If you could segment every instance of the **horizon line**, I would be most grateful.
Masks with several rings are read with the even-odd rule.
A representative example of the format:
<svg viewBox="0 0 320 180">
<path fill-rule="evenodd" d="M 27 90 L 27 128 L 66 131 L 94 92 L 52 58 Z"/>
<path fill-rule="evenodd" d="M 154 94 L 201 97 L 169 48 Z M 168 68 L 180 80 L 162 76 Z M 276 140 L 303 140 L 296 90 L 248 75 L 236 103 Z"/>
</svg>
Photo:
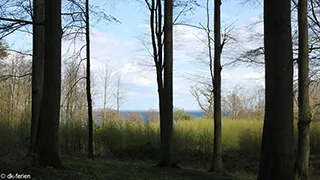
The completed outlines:
<svg viewBox="0 0 320 180">
<path fill-rule="evenodd" d="M 151 110 L 159 112 L 159 109 L 155 109 L 149 108 L 151 109 L 120 109 L 120 111 L 138 111 L 147 112 Z M 200 109 L 188 109 L 178 108 L 185 111 L 201 111 L 201 112 L 204 110 Z M 97 110 L 102 109 L 104 108 L 96 108 L 93 110 Z"/>
</svg>

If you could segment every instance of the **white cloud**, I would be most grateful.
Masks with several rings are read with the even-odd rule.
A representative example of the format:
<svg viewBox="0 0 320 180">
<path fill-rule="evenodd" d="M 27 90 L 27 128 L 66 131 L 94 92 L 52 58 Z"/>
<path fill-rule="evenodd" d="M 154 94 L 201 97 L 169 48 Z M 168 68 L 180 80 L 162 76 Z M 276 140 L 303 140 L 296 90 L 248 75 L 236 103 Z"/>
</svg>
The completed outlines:
<svg viewBox="0 0 320 180">
<path fill-rule="evenodd" d="M 150 80 L 145 77 L 142 77 L 138 79 L 139 84 L 145 86 L 149 86 L 153 84 L 151 80 Z"/>
<path fill-rule="evenodd" d="M 148 54 L 140 40 L 131 38 L 140 34 L 129 34 L 133 36 L 129 39 L 121 39 L 121 34 L 115 31 L 102 32 L 92 27 L 91 44 L 91 48 L 92 64 L 91 68 L 96 77 L 100 78 L 102 75 L 101 71 L 107 62 L 112 62 L 114 68 L 122 77 L 123 86 L 127 91 L 127 101 L 124 106 L 125 109 L 134 109 L 137 107 L 146 109 L 153 108 L 157 108 L 158 104 L 157 97 L 157 90 L 156 77 L 154 69 L 147 69 L 139 64 L 142 59 L 147 61 L 153 64 L 152 59 L 148 60 Z M 175 106 L 187 109 L 197 109 L 197 104 L 193 99 L 189 91 L 190 86 L 195 83 L 187 79 L 188 74 L 196 74 L 201 76 L 200 71 L 205 76 L 209 76 L 207 66 L 195 60 L 204 54 L 203 59 L 206 59 L 207 50 L 205 45 L 206 37 L 205 32 L 201 30 L 186 26 L 174 26 L 174 98 Z M 250 84 L 264 84 L 263 75 L 251 69 L 237 68 L 231 70 L 223 69 L 222 74 L 222 82 L 225 89 L 232 87 L 236 84 L 242 84 L 250 82 Z M 253 48 L 261 45 L 263 41 L 249 41 L 252 32 L 244 27 L 238 27 L 233 30 L 232 36 L 239 42 L 244 42 L 241 46 L 237 43 L 226 45 L 222 56 L 224 62 L 228 58 L 237 56 L 243 50 Z M 149 25 L 141 22 L 136 24 L 139 32 L 145 33 L 149 33 Z M 78 49 L 85 43 L 77 41 L 75 49 Z M 257 27 L 253 32 L 262 32 L 262 25 Z M 63 53 L 66 53 L 67 42 L 63 42 Z M 101 81 L 96 84 L 97 89 L 102 87 Z M 253 17 L 249 21 L 255 21 L 259 18 Z M 124 25 L 120 28 L 132 28 Z M 228 16 L 224 15 L 225 18 L 233 17 L 232 15 Z M 85 51 L 81 54 L 84 58 Z M 96 101 L 100 101 L 98 97 Z M 150 39 L 148 36 L 146 39 Z"/>
<path fill-rule="evenodd" d="M 245 79 L 260 79 L 264 77 L 264 74 L 254 72 L 250 72 L 243 75 L 244 80 Z"/>
<path fill-rule="evenodd" d="M 121 70 L 122 75 L 124 75 L 128 74 L 129 70 L 132 69 L 131 63 L 130 65 L 129 63 L 125 65 Z"/>
<path fill-rule="evenodd" d="M 252 16 L 249 20 L 249 22 L 255 23 L 259 21 L 261 19 L 259 17 L 255 16 L 253 18 Z"/>
</svg>

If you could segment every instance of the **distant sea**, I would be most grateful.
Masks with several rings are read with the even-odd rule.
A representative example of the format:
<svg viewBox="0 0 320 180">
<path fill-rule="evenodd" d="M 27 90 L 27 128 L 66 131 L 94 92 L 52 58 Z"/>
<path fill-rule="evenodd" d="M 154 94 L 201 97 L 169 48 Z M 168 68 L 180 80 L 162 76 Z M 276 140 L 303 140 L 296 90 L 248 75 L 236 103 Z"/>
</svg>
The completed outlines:
<svg viewBox="0 0 320 180">
<path fill-rule="evenodd" d="M 128 113 L 137 113 L 141 114 L 144 118 L 145 120 L 147 117 L 147 115 L 149 111 L 145 110 L 147 111 L 137 111 L 131 110 L 133 111 L 126 110 L 124 111 L 120 111 L 120 113 L 127 117 Z M 201 116 L 205 113 L 203 111 L 199 110 L 193 110 L 191 111 L 185 111 L 186 113 L 191 115 L 196 118 L 198 118 L 203 117 Z"/>
</svg>

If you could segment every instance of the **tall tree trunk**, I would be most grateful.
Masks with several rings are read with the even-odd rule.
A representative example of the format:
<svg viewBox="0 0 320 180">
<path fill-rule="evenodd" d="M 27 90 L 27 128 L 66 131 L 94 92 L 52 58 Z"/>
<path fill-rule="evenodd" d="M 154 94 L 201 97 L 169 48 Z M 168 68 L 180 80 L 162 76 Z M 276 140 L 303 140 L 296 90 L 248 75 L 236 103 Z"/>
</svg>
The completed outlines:
<svg viewBox="0 0 320 180">
<path fill-rule="evenodd" d="M 173 149 L 172 145 L 173 125 L 173 93 L 172 89 L 173 56 L 172 32 L 173 0 L 164 0 L 164 30 L 162 30 L 162 0 L 151 0 L 150 4 L 147 0 L 145 0 L 148 6 L 150 13 L 150 25 L 151 37 L 153 52 L 153 57 L 156 68 L 156 72 L 158 89 L 159 104 L 160 122 L 161 159 L 157 166 L 160 167 L 178 167 L 173 161 Z M 162 50 L 164 44 L 164 57 Z M 164 41 L 162 39 L 164 33 Z"/>
<path fill-rule="evenodd" d="M 44 166 L 52 166 L 56 168 L 63 168 L 58 149 L 59 118 L 60 106 L 61 76 L 61 38 L 62 34 L 61 23 L 61 0 L 46 0 L 45 3 L 45 48 L 43 89 L 41 105 L 38 128 L 36 143 L 35 148 L 35 153 L 39 155 L 40 163 Z"/>
<path fill-rule="evenodd" d="M 298 69 L 298 76 L 299 90 L 298 95 L 299 111 L 298 134 L 298 145 L 295 163 L 295 179 L 297 180 L 304 179 L 308 179 L 308 169 L 310 149 L 310 143 L 309 132 L 311 119 L 311 115 L 309 101 L 309 71 L 308 50 L 309 52 L 308 43 L 308 32 L 307 9 L 307 0 L 298 0 L 298 20 L 299 42 Z"/>
<path fill-rule="evenodd" d="M 44 45 L 44 38 L 45 34 L 44 30 L 44 26 L 33 25 L 33 46 L 32 69 L 32 113 L 31 130 L 29 153 L 30 156 L 33 152 L 35 147 L 38 125 L 39 117 L 42 94 L 43 82 L 44 50 L 45 52 Z M 37 23 L 44 21 L 45 17 L 45 4 L 44 0 L 33 0 L 33 21 Z"/>
<path fill-rule="evenodd" d="M 264 2 L 264 35 L 265 57 L 266 104 L 265 109 L 265 115 L 262 140 L 261 153 L 258 180 L 290 180 L 294 179 L 294 145 L 293 122 L 293 63 L 291 31 L 290 0 L 269 0 Z"/>
<path fill-rule="evenodd" d="M 86 0 L 86 43 L 86 53 L 87 57 L 86 82 L 87 99 L 88 107 L 88 157 L 92 159 L 93 159 L 93 121 L 92 108 L 91 89 L 90 70 L 90 34 L 89 11 L 89 0 Z"/>
<path fill-rule="evenodd" d="M 162 160 L 165 166 L 173 166 L 173 146 L 172 142 L 173 130 L 173 40 L 172 36 L 173 36 L 172 28 L 173 6 L 173 0 L 165 0 L 164 3 L 164 84 L 163 105 L 163 135 L 162 144 L 163 142 L 162 155 Z"/>
<path fill-rule="evenodd" d="M 152 0 L 152 4 L 155 9 L 151 15 L 152 21 L 149 22 L 154 24 L 153 20 L 155 19 L 156 23 L 155 22 L 155 26 L 153 25 L 151 32 L 152 33 L 156 35 L 157 36 L 153 37 L 154 40 L 153 45 L 155 48 L 155 52 L 154 54 L 155 58 L 155 62 L 157 65 L 157 76 L 158 92 L 159 100 L 160 128 L 161 156 L 161 160 L 158 166 L 165 166 L 164 159 L 164 153 L 165 145 L 164 147 L 165 136 L 165 132 L 164 128 L 165 122 L 165 109 L 164 105 L 165 99 L 164 84 L 163 73 L 163 68 L 164 70 L 163 63 L 163 43 L 162 39 L 163 35 L 162 20 L 162 2 L 161 0 L 157 0 L 155 6 L 154 4 L 154 0 Z"/>
<path fill-rule="evenodd" d="M 213 83 L 214 95 L 214 141 L 213 154 L 212 165 L 210 169 L 210 171 L 215 171 L 215 172 L 223 170 L 222 165 L 222 133 L 221 110 L 221 69 L 222 71 L 221 62 L 221 52 L 222 48 L 221 41 L 221 35 L 220 31 L 221 27 L 220 8 L 221 4 L 221 0 L 214 0 L 214 47 L 215 45 L 214 52 L 214 79 Z"/>
</svg>

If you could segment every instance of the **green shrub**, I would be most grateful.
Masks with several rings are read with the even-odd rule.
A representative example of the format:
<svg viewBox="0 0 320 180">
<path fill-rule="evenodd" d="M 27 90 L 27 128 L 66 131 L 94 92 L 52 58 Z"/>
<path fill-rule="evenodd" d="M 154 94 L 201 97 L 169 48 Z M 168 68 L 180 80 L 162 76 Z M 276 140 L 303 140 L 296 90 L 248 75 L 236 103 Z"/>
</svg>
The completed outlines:
<svg viewBox="0 0 320 180">
<path fill-rule="evenodd" d="M 187 113 L 182 109 L 175 108 L 174 112 L 173 113 L 173 120 L 190 120 L 192 119 L 192 115 L 191 115 Z"/>
</svg>

